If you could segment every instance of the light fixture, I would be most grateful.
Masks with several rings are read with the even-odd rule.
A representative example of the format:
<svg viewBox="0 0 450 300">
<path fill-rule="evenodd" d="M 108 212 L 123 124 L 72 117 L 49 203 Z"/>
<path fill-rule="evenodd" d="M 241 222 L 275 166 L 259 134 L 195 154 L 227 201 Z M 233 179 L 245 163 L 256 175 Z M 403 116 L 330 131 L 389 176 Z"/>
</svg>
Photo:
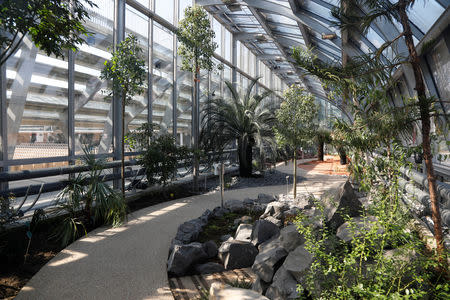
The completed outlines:
<svg viewBox="0 0 450 300">
<path fill-rule="evenodd" d="M 322 33 L 322 39 L 327 40 L 331 40 L 336 38 L 338 36 L 334 33 L 332 33 L 328 34 Z"/>
<path fill-rule="evenodd" d="M 276 62 L 280 62 L 284 60 L 283 59 L 281 56 L 277 56 L 275 59 Z"/>
<path fill-rule="evenodd" d="M 263 42 L 267 40 L 266 36 L 263 34 L 256 34 L 255 37 L 257 41 Z"/>
</svg>

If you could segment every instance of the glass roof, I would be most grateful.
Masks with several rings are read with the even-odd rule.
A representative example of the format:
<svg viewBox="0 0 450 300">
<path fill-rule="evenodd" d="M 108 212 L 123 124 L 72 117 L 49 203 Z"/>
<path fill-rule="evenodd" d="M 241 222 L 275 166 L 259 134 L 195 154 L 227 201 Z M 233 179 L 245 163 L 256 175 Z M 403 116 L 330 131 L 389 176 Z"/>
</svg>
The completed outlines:
<svg viewBox="0 0 450 300">
<path fill-rule="evenodd" d="M 332 9 L 340 5 L 340 0 L 236 0 L 232 1 L 216 0 L 197 0 L 196 3 L 205 7 L 221 23 L 241 40 L 257 57 L 263 55 L 273 55 L 273 59 L 264 58 L 263 62 L 270 68 L 275 71 L 286 84 L 299 83 L 307 87 L 314 94 L 326 98 L 326 94 L 319 81 L 312 76 L 304 76 L 304 72 L 293 64 L 290 57 L 293 47 L 311 47 L 319 59 L 329 62 L 341 60 L 342 45 L 340 29 L 335 26 L 335 20 L 331 13 Z M 450 1 L 416 0 L 414 4 L 408 11 L 415 43 L 419 42 L 436 21 L 445 11 Z M 359 55 L 372 52 L 382 45 L 385 41 L 395 38 L 401 31 L 401 26 L 396 22 L 391 23 L 380 18 L 374 23 L 365 36 L 353 37 L 357 40 L 348 44 L 350 55 Z M 385 59 L 391 59 L 397 54 L 402 54 L 407 49 L 402 39 L 383 52 Z M 335 34 L 334 38 L 324 40 L 323 34 L 330 35 Z M 283 63 L 278 56 L 284 57 Z M 360 6 L 361 12 L 366 10 Z"/>
</svg>

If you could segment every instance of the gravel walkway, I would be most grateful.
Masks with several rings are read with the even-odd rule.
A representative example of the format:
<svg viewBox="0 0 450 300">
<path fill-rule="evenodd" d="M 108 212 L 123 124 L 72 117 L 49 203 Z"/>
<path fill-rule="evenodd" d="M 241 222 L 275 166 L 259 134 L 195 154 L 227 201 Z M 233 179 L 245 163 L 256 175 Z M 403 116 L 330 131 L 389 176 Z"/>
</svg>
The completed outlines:
<svg viewBox="0 0 450 300">
<path fill-rule="evenodd" d="M 173 299 L 168 284 L 166 264 L 169 247 L 179 225 L 184 222 L 199 216 L 207 209 L 212 209 L 220 204 L 220 193 L 212 192 L 207 194 L 185 198 L 163 203 L 137 211 L 130 215 L 127 224 L 118 228 L 99 228 L 89 233 L 87 237 L 78 240 L 61 252 L 39 271 L 20 292 L 16 299 L 116 299 Z M 265 186 L 244 187 L 244 183 L 234 185 L 233 189 L 225 191 L 225 200 L 233 199 L 256 198 L 259 193 L 264 193 L 277 195 L 286 191 L 285 177 L 292 176 L 292 163 L 287 166 L 283 165 L 277 167 L 274 177 L 282 178 L 274 184 L 263 180 Z M 302 179 L 298 185 L 299 192 L 310 192 L 318 196 L 324 191 L 336 187 L 345 181 L 346 177 L 311 174 L 299 169 L 299 175 Z"/>
</svg>

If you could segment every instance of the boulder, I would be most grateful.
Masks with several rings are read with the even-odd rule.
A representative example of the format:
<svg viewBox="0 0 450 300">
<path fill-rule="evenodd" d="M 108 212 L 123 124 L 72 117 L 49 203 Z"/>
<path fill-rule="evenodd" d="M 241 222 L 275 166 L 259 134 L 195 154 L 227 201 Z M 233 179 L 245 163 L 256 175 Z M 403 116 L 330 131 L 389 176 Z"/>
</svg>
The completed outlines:
<svg viewBox="0 0 450 300">
<path fill-rule="evenodd" d="M 354 191 L 349 181 L 346 182 L 340 189 L 335 191 L 335 196 L 333 197 L 328 196 L 322 197 L 327 226 L 334 231 L 345 222 L 344 216 L 349 215 L 347 216 L 353 217 L 360 216 L 363 209 L 362 205 Z"/>
<path fill-rule="evenodd" d="M 281 244 L 285 250 L 286 249 L 289 252 L 293 251 L 296 248 L 304 243 L 305 241 L 304 237 L 298 231 L 296 225 L 289 225 L 281 229 L 280 234 L 280 240 Z"/>
<path fill-rule="evenodd" d="M 281 243 L 279 239 L 279 234 L 275 235 L 273 237 L 266 241 L 262 243 L 258 246 L 258 250 L 259 252 L 266 251 L 264 250 L 268 247 L 281 246 Z"/>
<path fill-rule="evenodd" d="M 269 287 L 270 283 L 265 282 L 258 277 L 257 277 L 253 284 L 252 285 L 252 289 L 260 294 L 265 294 L 268 287 Z"/>
<path fill-rule="evenodd" d="M 215 207 L 217 208 L 214 208 L 211 214 L 212 217 L 220 218 L 221 217 L 226 213 L 229 213 L 230 211 L 229 209 L 220 207 Z"/>
<path fill-rule="evenodd" d="M 256 202 L 260 203 L 264 203 L 266 204 L 275 201 L 277 201 L 277 198 L 273 195 L 266 194 L 260 193 L 259 195 L 258 193 L 258 197 L 256 201 Z"/>
<path fill-rule="evenodd" d="M 195 266 L 194 268 L 197 273 L 202 274 L 208 274 L 217 273 L 225 271 L 225 270 L 224 266 L 218 263 L 210 262 L 202 264 L 200 264 Z"/>
<path fill-rule="evenodd" d="M 228 240 L 232 237 L 230 234 L 224 234 L 226 235 L 222 235 L 220 238 L 221 241 L 224 242 Z"/>
<path fill-rule="evenodd" d="M 229 239 L 220 246 L 218 256 L 221 260 L 227 270 L 241 268 L 249 267 L 253 265 L 255 258 L 258 253 L 258 249 L 249 242 L 240 241 L 232 239 Z"/>
<path fill-rule="evenodd" d="M 268 221 L 274 224 L 278 227 L 281 227 L 283 225 L 282 221 L 278 219 L 271 216 L 268 216 L 263 219 L 267 221 Z"/>
<path fill-rule="evenodd" d="M 265 246 L 259 253 L 256 257 L 254 263 L 252 267 L 253 272 L 260 278 L 266 282 L 271 282 L 274 274 L 278 267 L 283 263 L 283 259 L 289 254 L 283 247 L 281 247 L 277 241 L 273 241 L 272 243 Z"/>
<path fill-rule="evenodd" d="M 199 235 L 206 223 L 199 219 L 196 219 L 185 222 L 178 227 L 177 233 L 175 239 L 180 241 L 185 244 L 195 241 L 198 237 Z"/>
<path fill-rule="evenodd" d="M 228 200 L 224 202 L 224 207 L 228 209 L 232 212 L 236 212 L 244 209 L 245 208 L 243 202 L 239 200 Z"/>
<path fill-rule="evenodd" d="M 169 250 L 169 258 L 171 254 L 172 253 L 175 246 L 178 245 L 183 245 L 183 242 L 180 241 L 176 239 L 173 239 L 171 242 L 171 244 Z"/>
<path fill-rule="evenodd" d="M 243 201 L 243 204 L 247 206 L 251 206 L 254 205 L 254 200 L 249 198 L 245 198 Z"/>
<path fill-rule="evenodd" d="M 266 297 L 272 300 L 287 299 L 298 299 L 299 296 L 297 292 L 297 282 L 287 270 L 282 265 L 274 275 L 272 284 L 268 288 L 266 292 Z"/>
<path fill-rule="evenodd" d="M 247 242 L 251 242 L 251 238 L 253 227 L 253 225 L 249 224 L 242 224 L 237 228 L 235 236 L 235 240 L 238 240 Z"/>
<path fill-rule="evenodd" d="M 252 290 L 232 287 L 226 284 L 218 282 L 212 282 L 209 293 L 209 300 L 268 300 L 268 298 L 263 296 L 256 292 Z"/>
<path fill-rule="evenodd" d="M 293 251 L 289 253 L 285 260 L 283 265 L 284 269 L 290 273 L 295 279 L 298 283 L 302 283 L 305 275 L 309 269 L 311 265 L 313 260 L 313 256 L 303 247 L 305 246 L 299 246 Z"/>
<path fill-rule="evenodd" d="M 264 213 L 262 214 L 260 218 L 263 219 L 269 216 L 271 216 L 282 221 L 284 220 L 284 211 L 288 209 L 288 208 L 285 204 L 280 202 L 275 201 L 270 203 L 269 203 L 266 208 Z"/>
<path fill-rule="evenodd" d="M 337 230 L 336 235 L 337 237 L 346 242 L 350 242 L 354 238 L 361 237 L 364 233 L 369 231 L 376 226 L 376 230 L 377 234 L 383 234 L 384 230 L 378 222 L 377 218 L 373 216 L 366 217 L 357 217 L 351 218 L 351 221 L 343 223 Z M 353 229 L 353 225 L 356 228 Z M 352 223 L 355 225 L 350 224 Z"/>
<path fill-rule="evenodd" d="M 204 243 L 203 244 L 203 249 L 205 253 L 206 253 L 208 258 L 213 258 L 217 256 L 218 252 L 218 248 L 215 242 L 213 241 L 208 241 Z"/>
<path fill-rule="evenodd" d="M 167 271 L 171 274 L 177 276 L 183 276 L 189 269 L 193 265 L 207 258 L 207 254 L 205 252 L 201 243 L 194 242 L 189 244 L 183 245 L 175 245 L 173 250 L 169 258 L 168 263 Z"/>
<path fill-rule="evenodd" d="M 280 230 L 277 225 L 271 222 L 264 220 L 259 220 L 255 222 L 255 223 L 251 237 L 252 243 L 253 245 L 257 246 L 262 243 L 268 240 L 274 236 L 278 234 L 279 234 Z"/>
</svg>

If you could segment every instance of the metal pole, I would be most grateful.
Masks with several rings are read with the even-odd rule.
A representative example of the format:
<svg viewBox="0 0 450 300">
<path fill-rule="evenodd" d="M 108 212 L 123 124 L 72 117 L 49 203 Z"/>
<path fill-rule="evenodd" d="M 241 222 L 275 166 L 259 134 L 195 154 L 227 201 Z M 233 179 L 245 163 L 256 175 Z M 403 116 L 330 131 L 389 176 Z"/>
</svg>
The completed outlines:
<svg viewBox="0 0 450 300">
<path fill-rule="evenodd" d="M 6 127 L 7 123 L 6 112 L 6 63 L 0 67 L 0 163 L 3 163 L 0 166 L 0 172 L 8 171 L 8 167 L 2 165 L 8 158 L 7 132 L 7 128 Z M 8 190 L 8 182 L 0 182 L 0 192 Z"/>
<path fill-rule="evenodd" d="M 224 207 L 224 165 L 225 164 L 221 163 L 220 168 L 220 182 L 221 200 L 221 207 Z"/>
</svg>

